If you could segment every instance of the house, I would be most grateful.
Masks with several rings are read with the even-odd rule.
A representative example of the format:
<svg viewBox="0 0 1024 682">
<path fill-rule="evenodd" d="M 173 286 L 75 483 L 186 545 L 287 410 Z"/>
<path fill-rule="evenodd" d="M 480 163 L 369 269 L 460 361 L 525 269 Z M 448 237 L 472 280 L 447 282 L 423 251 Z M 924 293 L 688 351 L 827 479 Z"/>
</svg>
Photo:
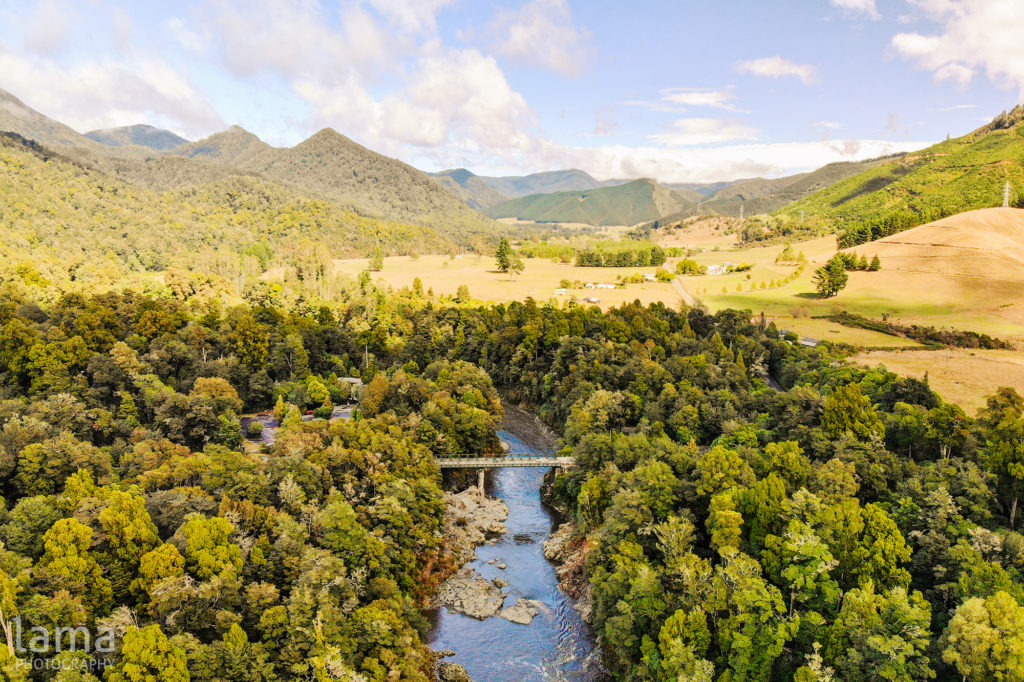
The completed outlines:
<svg viewBox="0 0 1024 682">
<path fill-rule="evenodd" d="M 712 276 L 720 276 L 726 274 L 727 270 L 727 265 L 721 264 L 723 265 L 716 264 L 707 266 L 707 275 Z"/>
<path fill-rule="evenodd" d="M 612 289 L 616 288 L 616 285 L 611 283 L 601 283 L 596 285 L 596 288 L 603 289 Z"/>
<path fill-rule="evenodd" d="M 567 294 L 567 289 L 563 288 L 559 288 L 554 291 L 554 295 L 557 296 L 566 296 Z"/>
<path fill-rule="evenodd" d="M 648 282 L 652 282 L 656 281 L 656 275 L 652 273 L 645 273 L 643 276 L 644 281 Z"/>
</svg>

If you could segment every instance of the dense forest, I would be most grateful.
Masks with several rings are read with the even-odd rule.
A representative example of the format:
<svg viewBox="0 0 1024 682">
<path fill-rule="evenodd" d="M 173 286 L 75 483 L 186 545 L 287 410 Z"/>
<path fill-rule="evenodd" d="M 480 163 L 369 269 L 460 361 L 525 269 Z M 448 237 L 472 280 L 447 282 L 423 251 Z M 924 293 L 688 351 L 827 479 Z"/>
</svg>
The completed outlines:
<svg viewBox="0 0 1024 682">
<path fill-rule="evenodd" d="M 553 494 L 569 509 L 589 547 L 584 571 L 594 598 L 594 623 L 608 668 L 620 680 L 1021 680 L 1024 645 L 1024 538 L 1017 531 L 1024 467 L 1024 398 L 1003 388 L 974 419 L 936 397 L 925 382 L 844 364 L 840 349 L 792 345 L 742 312 L 709 313 L 634 304 L 603 313 L 596 307 L 523 303 L 486 307 L 443 305 L 415 292 L 382 293 L 365 280 L 345 304 L 321 304 L 299 297 L 226 308 L 213 300 L 156 298 L 139 294 L 69 295 L 41 306 L 18 284 L 0 290 L 0 469 L 5 503 L 0 513 L 0 626 L 105 628 L 117 640 L 112 653 L 93 656 L 57 640 L 30 652 L 0 645 L 0 664 L 7 679 L 114 680 L 427 680 L 432 672 L 419 605 L 452 566 L 440 533 L 444 504 L 435 453 L 496 449 L 502 399 L 532 407 L 557 430 L 579 466 L 555 480 Z M 260 452 L 242 451 L 238 414 L 274 406 L 285 424 L 273 445 Z M 299 413 L 345 401 L 342 376 L 360 376 L 367 388 L 353 420 L 303 422 Z M 29 670 L 28 658 L 54 664 Z"/>
</svg>

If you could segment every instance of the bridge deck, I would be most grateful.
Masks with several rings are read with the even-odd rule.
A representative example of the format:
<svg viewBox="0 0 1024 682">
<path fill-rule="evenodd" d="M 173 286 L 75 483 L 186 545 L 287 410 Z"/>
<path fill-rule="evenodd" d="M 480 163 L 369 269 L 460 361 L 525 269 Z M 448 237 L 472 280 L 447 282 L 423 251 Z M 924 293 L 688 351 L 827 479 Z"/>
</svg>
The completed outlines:
<svg viewBox="0 0 1024 682">
<path fill-rule="evenodd" d="M 518 455 L 520 456 L 490 457 L 452 457 L 440 458 L 436 460 L 441 468 L 491 468 L 520 467 L 569 468 L 575 466 L 575 459 L 570 457 Z"/>
</svg>

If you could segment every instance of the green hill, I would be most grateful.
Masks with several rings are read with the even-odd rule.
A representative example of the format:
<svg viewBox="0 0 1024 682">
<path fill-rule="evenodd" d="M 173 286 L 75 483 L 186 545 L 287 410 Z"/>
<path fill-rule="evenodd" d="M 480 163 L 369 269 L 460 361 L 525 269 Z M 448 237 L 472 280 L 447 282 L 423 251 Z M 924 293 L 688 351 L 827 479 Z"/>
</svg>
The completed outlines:
<svg viewBox="0 0 1024 682">
<path fill-rule="evenodd" d="M 569 169 L 536 173 L 524 176 L 504 176 L 498 177 L 478 176 L 487 184 L 501 193 L 514 198 L 524 197 L 535 194 L 589 190 L 607 186 L 626 184 L 629 180 L 620 180 L 598 181 L 583 170 Z"/>
<path fill-rule="evenodd" d="M 841 243 L 848 246 L 879 238 L 961 212 L 1002 205 L 1005 182 L 1010 181 L 1014 192 L 1012 200 L 1018 206 L 1024 193 L 1024 108 L 1019 106 L 1008 114 L 1004 112 L 991 123 L 962 137 L 947 140 L 926 149 L 897 158 L 889 159 L 867 171 L 841 181 L 785 207 L 777 215 L 786 223 L 795 224 L 803 211 L 807 228 L 825 232 L 842 232 Z"/>
<path fill-rule="evenodd" d="M 464 168 L 427 174 L 433 179 L 456 195 L 471 208 L 479 210 L 507 201 L 510 197 L 489 186 L 483 179 Z"/>
<path fill-rule="evenodd" d="M 641 179 L 626 184 L 583 191 L 531 195 L 511 200 L 487 209 L 486 214 L 495 218 L 514 218 L 539 222 L 581 223 L 599 226 L 631 225 L 656 219 L 663 215 L 680 212 L 693 205 L 693 201 L 680 193 L 666 188 L 648 179 Z"/>
<path fill-rule="evenodd" d="M 810 172 L 774 179 L 757 178 L 739 181 L 721 189 L 702 205 L 702 209 L 737 218 L 740 213 L 740 205 L 744 206 L 744 215 L 769 213 L 786 206 L 812 193 L 828 187 L 844 179 L 872 169 L 892 159 L 888 157 L 855 162 L 836 162 Z"/>
<path fill-rule="evenodd" d="M 453 243 L 430 228 L 371 219 L 256 177 L 233 177 L 209 184 L 160 192 L 138 187 L 80 164 L 14 134 L 0 132 L 0 184 L 4 189 L 4 208 L 0 212 L 0 281 L 13 280 L 51 292 L 80 286 L 94 291 L 127 286 L 163 286 L 165 270 L 189 270 L 216 289 L 238 294 L 269 270 L 319 286 L 327 280 L 331 258 L 363 256 L 379 243 L 389 254 L 451 249 Z"/>
<path fill-rule="evenodd" d="M 129 145 L 137 145 L 158 151 L 163 151 L 172 149 L 188 143 L 187 139 L 181 137 L 170 131 L 143 124 L 90 131 L 85 133 L 85 137 L 108 146 L 119 147 Z"/>
</svg>

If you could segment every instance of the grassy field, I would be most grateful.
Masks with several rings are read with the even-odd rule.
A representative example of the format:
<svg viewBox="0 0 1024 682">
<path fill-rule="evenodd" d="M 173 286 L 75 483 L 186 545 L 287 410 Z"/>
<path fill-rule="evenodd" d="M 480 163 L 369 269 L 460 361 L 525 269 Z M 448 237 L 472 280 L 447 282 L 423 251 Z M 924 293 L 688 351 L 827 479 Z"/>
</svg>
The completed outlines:
<svg viewBox="0 0 1024 682">
<path fill-rule="evenodd" d="M 812 279 L 815 270 L 837 251 L 834 236 L 793 244 L 793 249 L 804 253 L 809 262 L 801 276 L 785 286 L 761 289 L 761 284 L 781 279 L 796 268 L 773 264 L 782 246 L 704 252 L 694 258 L 701 264 L 750 263 L 751 271 L 715 277 L 685 277 L 684 286 L 711 309 L 747 308 L 773 316 L 807 317 L 845 310 L 878 319 L 884 315 L 899 322 L 974 331 L 1002 337 L 1024 339 L 1024 306 L 1020 294 L 1024 289 L 1024 213 L 1016 209 L 991 209 L 961 215 L 895 235 L 851 250 L 869 257 L 878 252 L 884 268 L 878 272 L 850 272 L 848 286 L 835 298 L 821 299 L 816 295 Z"/>
<path fill-rule="evenodd" d="M 834 236 L 792 244 L 795 251 L 802 251 L 809 261 L 801 276 L 781 287 L 760 289 L 760 283 L 787 278 L 797 268 L 774 264 L 783 246 L 746 248 L 734 245 L 734 236 L 698 223 L 693 244 L 707 249 L 693 258 L 704 265 L 749 263 L 751 271 L 720 276 L 682 277 L 683 285 L 711 309 L 742 308 L 764 313 L 781 329 L 789 329 L 803 336 L 847 343 L 865 348 L 883 348 L 859 354 L 854 360 L 869 366 L 883 364 L 890 370 L 906 376 L 922 377 L 927 372 L 932 386 L 944 398 L 974 412 L 999 386 L 1011 386 L 1024 394 L 1024 351 L 914 350 L 916 343 L 900 338 L 843 326 L 814 317 L 844 310 L 874 318 L 888 316 L 892 321 L 987 333 L 1024 346 L 1024 211 L 1013 209 L 985 209 L 955 216 L 855 248 L 853 253 L 880 256 L 884 268 L 878 272 L 851 272 L 848 286 L 837 297 L 822 300 L 816 294 L 812 280 L 813 272 L 837 251 Z M 671 244 L 686 244 L 686 231 L 671 234 Z"/>
<path fill-rule="evenodd" d="M 446 256 L 424 255 L 415 259 L 408 257 L 391 257 L 384 260 L 383 271 L 373 273 L 374 280 L 396 288 L 411 287 L 415 278 L 419 277 L 425 289 L 433 289 L 436 295 L 454 295 L 460 285 L 466 284 L 473 298 L 480 301 L 503 302 L 532 298 L 537 301 L 579 299 L 590 297 L 599 298 L 599 307 L 608 308 L 638 299 L 644 304 L 660 301 L 675 308 L 682 300 L 671 284 L 658 282 L 627 285 L 625 289 L 570 289 L 565 296 L 554 296 L 562 279 L 594 283 L 614 283 L 619 275 L 628 276 L 637 273 L 655 273 L 656 267 L 591 268 L 560 264 L 544 259 L 525 259 L 525 271 L 517 277 L 497 272 L 494 258 L 471 255 L 456 256 L 453 260 Z M 365 258 L 334 261 L 338 272 L 356 276 L 368 266 Z"/>
<path fill-rule="evenodd" d="M 949 349 L 934 351 L 872 351 L 855 356 L 854 361 L 867 366 L 883 365 L 889 370 L 905 376 L 920 378 L 927 373 L 930 385 L 944 400 L 960 404 L 970 415 L 984 405 L 987 396 L 992 395 L 998 387 L 1011 386 L 1024 395 L 1024 353 L 1017 351 L 996 351 Z"/>
</svg>

